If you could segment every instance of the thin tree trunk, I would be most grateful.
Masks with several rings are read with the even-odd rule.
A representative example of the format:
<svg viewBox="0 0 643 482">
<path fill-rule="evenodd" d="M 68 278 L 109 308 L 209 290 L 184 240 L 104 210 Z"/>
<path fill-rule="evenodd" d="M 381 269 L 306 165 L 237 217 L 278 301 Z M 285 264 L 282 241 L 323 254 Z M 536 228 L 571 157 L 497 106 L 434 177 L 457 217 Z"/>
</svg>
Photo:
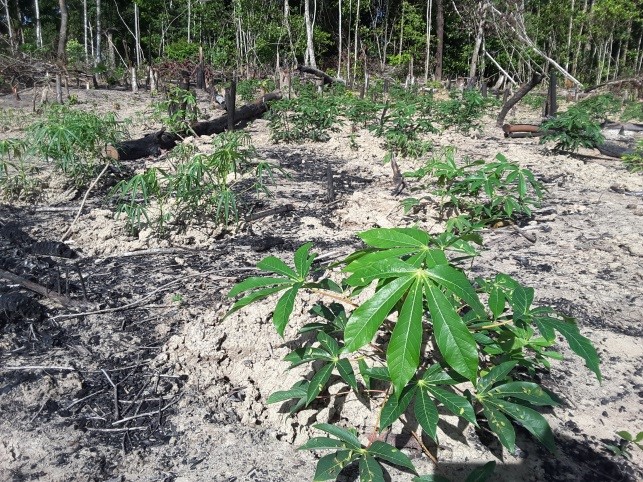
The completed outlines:
<svg viewBox="0 0 643 482">
<path fill-rule="evenodd" d="M 101 28 L 101 0 L 96 0 L 96 18 L 95 57 L 95 62 L 97 66 L 102 60 L 101 49 L 101 37 L 102 33 Z M 110 47 L 111 52 L 110 67 L 115 67 L 113 48 L 113 42 Z M 109 34 L 111 40 L 111 31 Z"/>
<path fill-rule="evenodd" d="M 66 0 L 59 0 L 59 6 L 61 17 L 57 55 L 58 60 L 62 62 L 66 62 L 66 46 L 67 38 L 68 16 L 67 4 Z"/>
<path fill-rule="evenodd" d="M 402 13 L 400 23 L 400 36 L 398 54 L 400 56 L 402 55 L 402 51 L 404 34 L 404 8 L 405 4 L 403 1 L 402 6 Z"/>
<path fill-rule="evenodd" d="M 14 51 L 14 34 L 13 29 L 11 23 L 11 18 L 9 4 L 9 0 L 4 0 L 5 12 L 5 21 L 7 26 L 9 38 L 10 47 L 12 52 Z"/>
<path fill-rule="evenodd" d="M 338 58 L 338 65 L 337 74 L 338 78 L 341 78 L 341 70 L 342 48 L 342 0 L 339 0 L 338 12 L 339 16 L 338 26 L 339 34 Z"/>
<path fill-rule="evenodd" d="M 571 43 L 573 24 L 574 10 L 575 4 L 575 0 L 571 1 L 570 15 L 568 31 L 567 42 L 566 53 L 566 57 L 565 70 L 568 70 L 570 61 L 571 53 Z"/>
<path fill-rule="evenodd" d="M 476 75 L 479 53 L 483 38 L 484 32 L 484 28 L 487 6 L 487 2 L 485 1 L 480 2 L 478 11 L 479 13 L 479 21 L 478 28 L 476 34 L 475 42 L 470 65 L 469 76 L 470 79 L 473 79 Z"/>
<path fill-rule="evenodd" d="M 357 54 L 358 50 L 358 34 L 359 20 L 360 4 L 360 0 L 357 0 L 357 8 L 355 24 L 354 41 L 354 69 L 353 84 L 355 84 L 357 71 L 358 58 Z"/>
<path fill-rule="evenodd" d="M 307 64 L 315 68 L 317 67 L 315 58 L 313 38 L 313 25 L 311 19 L 309 3 L 310 3 L 310 0 L 305 0 L 305 13 L 304 11 L 305 18 L 307 41 L 306 56 Z"/>
<path fill-rule="evenodd" d="M 141 58 L 140 35 L 139 9 L 136 3 L 134 4 L 135 39 L 136 61 L 136 66 L 139 67 L 141 63 Z"/>
<path fill-rule="evenodd" d="M 84 45 L 85 63 L 88 64 L 89 60 L 88 35 L 88 27 L 87 4 L 87 0 L 83 0 L 83 35 Z"/>
<path fill-rule="evenodd" d="M 436 14 L 436 34 L 437 38 L 436 57 L 436 61 L 435 76 L 436 80 L 442 80 L 443 49 L 444 45 L 444 15 L 443 0 L 436 0 L 436 5 L 437 9 Z"/>
<path fill-rule="evenodd" d="M 35 13 L 36 31 L 36 44 L 37 48 L 42 48 L 43 46 L 42 33 L 42 29 L 40 17 L 40 9 L 39 0 L 34 0 Z"/>
<path fill-rule="evenodd" d="M 191 0 L 187 0 L 187 43 L 191 43 Z"/>
<path fill-rule="evenodd" d="M 425 85 L 428 81 L 429 65 L 430 54 L 431 32 L 431 24 L 432 8 L 433 0 L 427 0 L 426 19 L 426 46 L 425 69 L 424 79 Z"/>
<path fill-rule="evenodd" d="M 634 64 L 634 70 L 637 75 L 640 73 L 641 67 L 639 61 L 639 60 L 643 60 L 643 55 L 641 55 L 641 46 L 643 39 L 643 30 L 639 36 L 639 38 L 637 48 L 637 53 L 636 58 Z"/>
</svg>

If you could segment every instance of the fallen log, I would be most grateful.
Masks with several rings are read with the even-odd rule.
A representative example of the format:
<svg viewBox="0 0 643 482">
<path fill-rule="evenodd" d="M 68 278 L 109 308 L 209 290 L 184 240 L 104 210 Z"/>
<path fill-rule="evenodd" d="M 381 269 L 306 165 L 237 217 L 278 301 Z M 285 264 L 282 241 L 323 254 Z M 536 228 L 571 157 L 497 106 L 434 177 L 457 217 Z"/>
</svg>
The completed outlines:
<svg viewBox="0 0 643 482">
<path fill-rule="evenodd" d="M 184 132 L 178 133 L 167 132 L 164 128 L 155 133 L 149 134 L 139 139 L 131 140 L 108 146 L 106 150 L 107 157 L 116 160 L 135 160 L 147 157 L 158 157 L 162 150 L 169 150 L 175 147 L 182 138 L 191 135 L 197 136 L 219 134 L 228 129 L 228 114 L 222 117 L 211 121 L 204 121 L 192 123 Z M 242 106 L 234 114 L 235 123 L 249 121 L 258 118 L 268 110 L 268 103 L 281 98 L 281 92 L 274 92 L 264 96 L 256 102 Z"/>
<path fill-rule="evenodd" d="M 547 132 L 540 129 L 540 126 L 536 125 L 526 124 L 504 124 L 502 127 L 504 133 L 504 137 L 514 138 L 537 137 L 541 136 L 546 134 Z"/>
<path fill-rule="evenodd" d="M 317 76 L 323 79 L 323 85 L 328 85 L 339 82 L 343 83 L 343 81 L 339 79 L 335 79 L 324 72 L 318 69 L 308 66 L 298 65 L 297 70 L 304 73 L 309 73 Z"/>
<path fill-rule="evenodd" d="M 626 155 L 634 153 L 634 149 L 622 145 L 617 143 L 611 142 L 604 142 L 603 144 L 596 146 L 596 147 L 602 155 L 618 159 L 622 159 Z"/>
</svg>

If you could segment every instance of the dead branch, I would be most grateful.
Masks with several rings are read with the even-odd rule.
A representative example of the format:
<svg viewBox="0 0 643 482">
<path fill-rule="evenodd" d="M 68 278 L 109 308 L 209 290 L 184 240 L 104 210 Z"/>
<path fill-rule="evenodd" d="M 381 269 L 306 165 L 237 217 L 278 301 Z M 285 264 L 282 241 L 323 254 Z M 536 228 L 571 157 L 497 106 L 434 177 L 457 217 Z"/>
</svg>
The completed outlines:
<svg viewBox="0 0 643 482">
<path fill-rule="evenodd" d="M 0 278 L 3 278 L 19 285 L 29 290 L 51 299 L 64 307 L 79 306 L 79 303 L 65 296 L 52 291 L 43 286 L 23 278 L 10 272 L 4 270 L 0 270 Z"/>
</svg>

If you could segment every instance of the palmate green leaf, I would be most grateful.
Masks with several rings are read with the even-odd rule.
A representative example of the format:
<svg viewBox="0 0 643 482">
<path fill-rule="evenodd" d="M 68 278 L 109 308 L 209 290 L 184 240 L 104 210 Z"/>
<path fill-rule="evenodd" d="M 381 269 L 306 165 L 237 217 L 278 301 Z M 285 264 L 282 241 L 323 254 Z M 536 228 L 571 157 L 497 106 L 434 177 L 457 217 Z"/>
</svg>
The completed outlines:
<svg viewBox="0 0 643 482">
<path fill-rule="evenodd" d="M 478 394 L 483 394 L 499 381 L 504 380 L 510 372 L 514 369 L 518 362 L 516 361 L 508 361 L 494 367 L 486 374 L 479 379 L 476 387 Z"/>
<path fill-rule="evenodd" d="M 433 324 L 436 343 L 445 360 L 453 370 L 470 380 L 474 381 L 477 375 L 478 359 L 477 345 L 474 338 L 445 295 L 435 286 L 430 282 L 425 283 L 427 300 Z"/>
<path fill-rule="evenodd" d="M 348 450 L 343 450 L 330 454 L 329 454 L 319 459 L 313 480 L 314 482 L 330 480 L 335 480 L 343 469 L 345 467 L 359 457 L 359 454 Z"/>
<path fill-rule="evenodd" d="M 360 482 L 385 482 L 384 474 L 381 467 L 377 461 L 373 457 L 369 456 L 364 456 L 359 459 L 359 468 Z"/>
<path fill-rule="evenodd" d="M 337 369 L 341 377 L 354 391 L 356 394 L 358 391 L 357 380 L 353 369 L 348 359 L 340 359 L 336 364 Z"/>
<path fill-rule="evenodd" d="M 518 381 L 508 383 L 494 387 L 487 392 L 490 397 L 499 398 L 504 398 L 509 397 L 524 400 L 529 402 L 533 405 L 542 406 L 554 406 L 559 404 L 536 383 Z"/>
<path fill-rule="evenodd" d="M 490 461 L 483 466 L 477 468 L 473 470 L 465 480 L 465 482 L 486 482 L 493 474 L 495 470 L 496 466 L 496 461 Z"/>
<path fill-rule="evenodd" d="M 292 280 L 284 278 L 268 277 L 250 277 L 235 285 L 228 294 L 228 297 L 232 298 L 245 291 L 256 288 L 276 285 L 293 284 Z"/>
<path fill-rule="evenodd" d="M 448 265 L 438 265 L 434 267 L 427 269 L 426 273 L 429 278 L 434 281 L 440 286 L 451 292 L 467 303 L 476 313 L 480 318 L 486 318 L 486 313 L 484 307 L 480 301 L 472 285 L 465 275 L 460 271 Z"/>
<path fill-rule="evenodd" d="M 421 388 L 418 388 L 415 398 L 414 405 L 414 413 L 417 420 L 425 433 L 431 437 L 431 439 L 437 442 L 437 427 L 439 419 L 439 416 L 436 405 L 426 391 Z"/>
<path fill-rule="evenodd" d="M 306 399 L 306 405 L 309 405 L 319 394 L 325 387 L 330 377 L 334 367 L 334 363 L 328 363 L 320 368 L 315 374 L 311 380 L 307 390 Z"/>
<path fill-rule="evenodd" d="M 301 279 L 305 279 L 316 256 L 316 254 L 309 255 L 310 250 L 312 247 L 312 243 L 306 243 L 296 250 L 294 257 L 294 262 L 297 273 Z"/>
<path fill-rule="evenodd" d="M 533 409 L 527 407 L 502 400 L 503 401 L 488 400 L 489 404 L 493 403 L 496 407 L 519 422 L 525 428 L 547 448 L 550 452 L 555 453 L 556 450 L 554 436 L 548 423 L 542 415 Z"/>
<path fill-rule="evenodd" d="M 497 436 L 502 445 L 508 449 L 513 454 L 515 451 L 515 431 L 509 419 L 498 410 L 492 406 L 484 403 L 483 408 L 483 412 L 490 428 Z"/>
<path fill-rule="evenodd" d="M 454 379 L 451 375 L 449 375 L 439 363 L 435 363 L 426 370 L 422 376 L 422 380 L 430 384 L 435 385 L 454 385 L 460 382 Z"/>
<path fill-rule="evenodd" d="M 394 396 L 390 396 L 383 407 L 380 414 L 380 422 L 379 427 L 380 431 L 383 430 L 397 420 L 405 411 L 413 398 L 417 389 L 416 385 L 410 385 L 405 387 L 402 393 L 399 397 Z"/>
<path fill-rule="evenodd" d="M 297 449 L 300 450 L 335 450 L 339 449 L 346 448 L 345 443 L 341 440 L 325 437 L 313 437 L 304 444 Z"/>
<path fill-rule="evenodd" d="M 368 448 L 368 454 L 397 466 L 405 468 L 415 473 L 417 473 L 413 464 L 407 455 L 401 452 L 396 448 L 389 444 L 381 441 L 374 441 Z"/>
<path fill-rule="evenodd" d="M 294 281 L 301 281 L 296 272 L 291 268 L 282 260 L 274 256 L 268 256 L 259 262 L 257 265 L 258 268 L 264 271 L 270 272 L 282 275 L 287 277 Z"/>
<path fill-rule="evenodd" d="M 320 430 L 333 435 L 344 442 L 349 449 L 354 450 L 360 450 L 362 446 L 360 442 L 356 436 L 351 432 L 343 428 L 333 425 L 325 423 L 313 425 L 313 428 Z"/>
<path fill-rule="evenodd" d="M 387 350 L 387 364 L 392 382 L 395 388 L 395 395 L 401 394 L 404 387 L 414 376 L 419 364 L 422 335 L 423 299 L 423 281 L 419 278 L 409 290 L 392 333 Z"/>
<path fill-rule="evenodd" d="M 566 338 L 572 351 L 585 360 L 586 366 L 595 374 L 600 383 L 602 379 L 599 365 L 600 361 L 597 351 L 589 339 L 581 335 L 577 324 L 572 322 L 565 322 L 549 317 L 537 317 L 534 321 L 545 338 L 548 338 L 547 332 L 554 329 Z"/>
<path fill-rule="evenodd" d="M 418 229 L 408 228 L 376 228 L 357 234 L 367 245 L 375 248 L 384 249 L 402 247 L 412 247 L 421 248 L 427 246 L 430 242 L 430 238 L 427 232 Z"/>
<path fill-rule="evenodd" d="M 273 312 L 273 323 L 279 335 L 283 337 L 284 331 L 294 307 L 294 303 L 298 292 L 302 285 L 302 283 L 296 283 L 295 285 L 284 293 L 278 301 Z"/>
<path fill-rule="evenodd" d="M 417 272 L 418 268 L 409 263 L 396 258 L 390 258 L 378 261 L 359 268 L 350 276 L 345 280 L 348 285 L 353 286 L 362 286 L 370 284 L 373 280 L 407 276 Z"/>
<path fill-rule="evenodd" d="M 467 398 L 456 394 L 450 391 L 438 387 L 428 386 L 424 389 L 437 400 L 444 405 L 444 407 L 455 415 L 460 417 L 477 426 L 477 422 L 474 409 Z"/>
<path fill-rule="evenodd" d="M 395 305 L 402 297 L 414 281 L 414 277 L 411 276 L 407 277 L 401 277 L 394 280 L 386 285 L 378 291 L 368 300 L 353 311 L 347 323 L 344 335 L 346 344 L 345 349 L 349 351 L 355 351 L 371 341 L 381 324 L 391 311 Z"/>
<path fill-rule="evenodd" d="M 528 312 L 532 302 L 534 298 L 534 290 L 535 289 L 521 286 L 519 286 L 514 289 L 512 294 L 509 300 L 511 305 L 514 312 L 514 317 L 518 318 L 523 316 Z"/>
</svg>

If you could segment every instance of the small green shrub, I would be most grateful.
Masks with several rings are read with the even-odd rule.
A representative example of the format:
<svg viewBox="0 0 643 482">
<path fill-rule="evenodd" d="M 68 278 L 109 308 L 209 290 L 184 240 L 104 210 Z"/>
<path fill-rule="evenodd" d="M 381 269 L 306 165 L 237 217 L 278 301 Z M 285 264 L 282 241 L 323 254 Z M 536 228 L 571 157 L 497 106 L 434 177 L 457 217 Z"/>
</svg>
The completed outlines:
<svg viewBox="0 0 643 482">
<path fill-rule="evenodd" d="M 534 110 L 538 110 L 542 109 L 546 99 L 546 96 L 542 94 L 528 94 L 523 97 L 522 102 L 529 107 Z"/>
<path fill-rule="evenodd" d="M 643 140 L 639 140 L 636 145 L 634 150 L 631 154 L 627 154 L 623 157 L 623 161 L 628 169 L 633 172 L 643 172 Z"/>
<path fill-rule="evenodd" d="M 165 55 L 169 60 L 182 61 L 196 58 L 199 52 L 199 43 L 190 43 L 183 39 L 168 44 L 165 48 Z"/>
<path fill-rule="evenodd" d="M 593 122 L 602 122 L 608 118 L 608 116 L 618 114 L 622 105 L 622 101 L 613 94 L 609 93 L 589 97 L 580 101 L 575 105 L 573 106 L 573 110 L 584 111 Z"/>
<path fill-rule="evenodd" d="M 214 150 L 211 154 L 197 153 L 192 147 L 180 146 L 173 150 L 175 162 L 172 170 L 150 169 L 116 185 L 110 195 L 117 200 L 116 216 L 126 214 L 129 229 L 133 232 L 139 231 L 144 224 L 151 226 L 159 235 L 164 233 L 170 220 L 175 225 L 182 225 L 209 220 L 217 224 L 227 225 L 239 221 L 240 199 L 246 190 L 251 189 L 270 195 L 267 183 L 274 180 L 273 166 L 266 162 L 251 163 L 255 153 L 248 135 L 242 132 L 224 132 L 213 139 Z M 249 188 L 241 189 L 237 181 L 238 176 L 252 171 L 254 180 Z"/>
<path fill-rule="evenodd" d="M 530 216 L 533 208 L 538 206 L 543 194 L 543 187 L 535 178 L 531 171 L 511 162 L 502 154 L 497 155 L 494 162 L 486 163 L 482 160 L 467 162 L 461 166 L 457 166 L 455 158 L 455 147 L 445 148 L 438 156 L 429 160 L 425 165 L 416 171 L 404 173 L 409 178 L 436 180 L 435 188 L 428 186 L 429 191 L 440 198 L 440 212 L 443 217 L 447 214 L 456 214 L 448 223 L 448 228 L 460 233 L 464 233 L 505 220 L 515 221 L 522 216 Z M 420 201 L 416 199 L 405 200 L 404 204 L 407 211 Z"/>
<path fill-rule="evenodd" d="M 385 147 L 389 152 L 388 156 L 395 154 L 405 157 L 419 158 L 432 148 L 432 144 L 428 141 L 422 139 L 421 134 L 438 132 L 427 115 L 425 114 L 417 100 L 413 101 L 399 100 L 387 106 L 380 117 L 379 122 L 371 126 L 371 130 L 379 137 L 383 138 L 385 142 Z"/>
<path fill-rule="evenodd" d="M 639 121 L 643 121 L 643 102 L 639 101 L 635 101 L 626 103 L 625 107 L 619 119 L 623 122 L 627 122 L 633 120 Z"/>
<path fill-rule="evenodd" d="M 462 423 L 488 428 L 511 453 L 516 449 L 515 423 L 528 431 L 551 452 L 555 451 L 554 435 L 538 408 L 558 405 L 558 398 L 541 387 L 536 373 L 549 368 L 549 360 L 562 358 L 551 349 L 556 345 L 558 332 L 600 381 L 599 356 L 590 341 L 582 335 L 574 320 L 559 314 L 549 307 L 533 306 L 535 292 L 504 273 L 472 282 L 458 264 L 450 259 L 450 251 L 460 252 L 456 237 L 446 234 L 435 237 L 420 229 L 406 228 L 375 229 L 358 234 L 365 246 L 339 263 L 343 268 L 337 283 L 316 273 L 310 242 L 302 246 L 294 253 L 294 267 L 271 255 L 256 265 L 267 275 L 249 278 L 234 286 L 228 296 L 238 298 L 227 315 L 279 293 L 271 319 L 277 331 L 283 338 L 299 292 L 306 291 L 321 299 L 310 310 L 313 321 L 300 329 L 292 350 L 284 359 L 293 368 L 307 364 L 311 373 L 287 389 L 271 394 L 268 403 L 287 403 L 291 413 L 308 407 L 318 410 L 336 403 L 326 390 L 339 379 L 369 407 L 377 407 L 377 423 L 368 439 L 373 440 L 407 413 L 415 418 L 426 435 L 437 442 L 437 429 L 444 410 L 460 418 Z M 376 441 L 363 446 L 356 430 L 323 423 L 315 427 L 335 437 L 313 437 L 302 448 L 334 451 L 319 460 L 314 480 L 333 480 L 346 465 L 358 462 L 361 481 L 382 480 L 380 460 L 416 473 L 411 459 L 386 442 Z M 375 293 L 360 304 L 354 298 L 370 286 Z M 324 298 L 343 301 L 325 304 Z"/>
<path fill-rule="evenodd" d="M 35 176 L 37 169 L 32 165 L 27 164 L 25 158 L 27 147 L 25 142 L 20 139 L 5 139 L 0 141 L 0 192 L 3 197 L 14 200 L 32 201 L 38 198 L 41 193 L 41 183 Z"/>
<path fill-rule="evenodd" d="M 182 134 L 189 130 L 189 124 L 198 120 L 199 111 L 195 92 L 176 86 L 167 91 L 166 100 L 155 103 L 154 108 L 154 117 L 165 125 L 170 132 Z"/>
<path fill-rule="evenodd" d="M 575 106 L 562 113 L 559 113 L 557 117 L 546 121 L 542 125 L 542 129 L 547 132 L 541 139 L 541 143 L 549 141 L 556 141 L 555 150 L 564 151 L 576 152 L 580 147 L 590 148 L 594 148 L 604 142 L 604 136 L 602 135 L 600 125 L 594 122 L 587 111 Z"/>
<path fill-rule="evenodd" d="M 236 86 L 236 93 L 243 101 L 248 102 L 254 100 L 260 86 L 261 81 L 255 79 L 239 80 Z"/>
<path fill-rule="evenodd" d="M 454 91 L 450 93 L 450 99 L 439 103 L 437 107 L 437 120 L 445 129 L 453 126 L 463 133 L 467 133 L 472 130 L 479 130 L 481 126 L 480 122 L 490 100 L 484 98 L 480 92 L 472 89 L 466 89 L 461 93 Z"/>
<path fill-rule="evenodd" d="M 298 97 L 291 99 L 283 99 L 272 104 L 268 115 L 271 135 L 274 142 L 302 142 L 306 140 L 317 142 L 326 142 L 329 138 L 329 132 L 337 132 L 341 121 L 339 117 L 341 113 L 340 105 L 337 96 L 318 94 L 311 88 L 302 86 Z"/>
<path fill-rule="evenodd" d="M 27 130 L 27 143 L 35 153 L 44 156 L 46 160 L 52 160 L 57 168 L 70 178 L 77 187 L 86 185 L 95 175 L 98 167 L 102 167 L 103 152 L 106 145 L 115 143 L 123 136 L 124 130 L 123 126 L 117 122 L 113 114 L 101 115 L 72 108 L 68 106 L 52 105 L 45 112 L 42 118 L 33 123 Z"/>
<path fill-rule="evenodd" d="M 631 460 L 632 456 L 630 450 L 632 444 L 639 448 L 641 450 L 643 450 L 643 431 L 639 432 L 636 436 L 627 431 L 621 431 L 617 432 L 619 439 L 615 444 L 604 444 L 614 455 L 623 457 Z"/>
</svg>

